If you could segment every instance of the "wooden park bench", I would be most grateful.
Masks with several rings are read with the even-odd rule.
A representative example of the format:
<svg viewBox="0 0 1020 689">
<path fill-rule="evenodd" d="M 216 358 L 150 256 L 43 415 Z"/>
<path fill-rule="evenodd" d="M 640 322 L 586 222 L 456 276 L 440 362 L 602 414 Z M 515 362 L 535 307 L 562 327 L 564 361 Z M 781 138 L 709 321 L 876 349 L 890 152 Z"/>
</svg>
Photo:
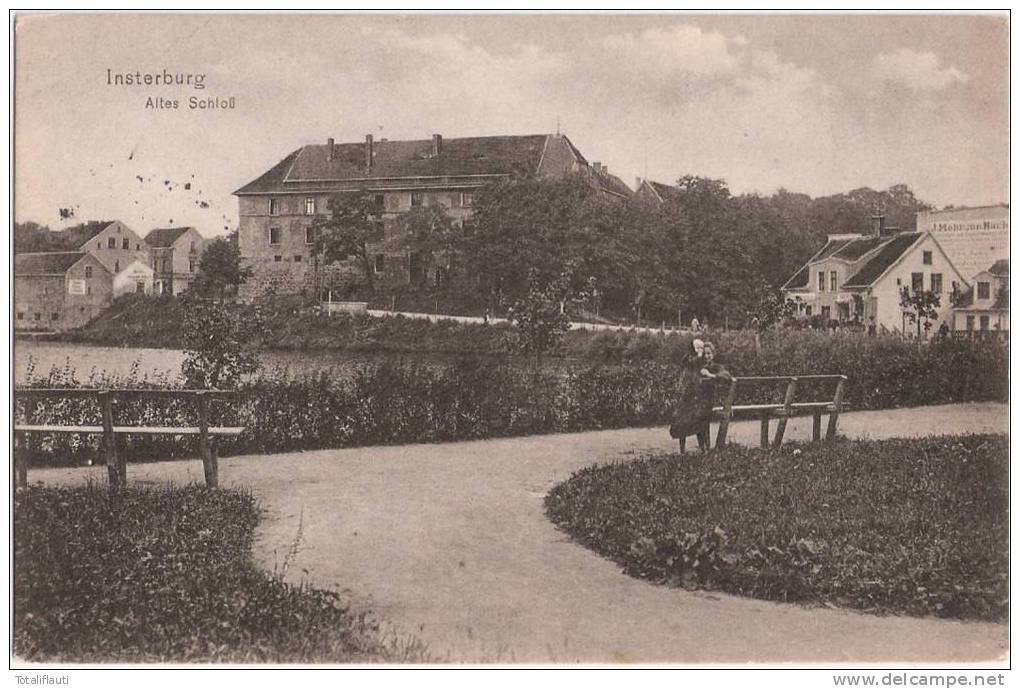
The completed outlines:
<svg viewBox="0 0 1020 689">
<path fill-rule="evenodd" d="M 169 390 L 63 388 L 16 388 L 15 399 L 25 403 L 25 422 L 14 424 L 15 435 L 24 439 L 21 452 L 15 450 L 15 464 L 17 484 L 22 487 L 27 485 L 27 474 L 38 437 L 51 434 L 91 434 L 103 436 L 103 446 L 111 488 L 116 490 L 126 484 L 126 457 L 118 457 L 116 438 L 119 435 L 190 435 L 199 437 L 199 453 L 202 460 L 206 485 L 215 488 L 218 483 L 217 437 L 241 435 L 245 427 L 209 426 L 209 408 L 211 402 L 230 400 L 236 395 L 233 391 L 181 389 Z M 113 414 L 113 399 L 137 399 L 141 398 L 192 400 L 198 416 L 198 426 L 133 426 L 115 425 Z M 35 423 L 40 399 L 86 399 L 95 398 L 100 405 L 102 425 L 64 425 Z"/>
<path fill-rule="evenodd" d="M 826 441 L 835 440 L 839 415 L 843 407 L 843 396 L 847 379 L 846 375 L 805 375 L 801 376 L 742 377 L 733 379 L 728 388 L 722 406 L 713 407 L 713 416 L 720 420 L 716 443 L 718 447 L 725 443 L 730 422 L 734 413 L 759 418 L 761 423 L 760 446 L 766 449 L 769 445 L 770 420 L 774 417 L 778 419 L 772 444 L 777 449 L 782 443 L 788 419 L 794 416 L 813 415 L 813 426 L 812 441 L 821 440 L 821 419 L 823 414 L 828 414 Z M 787 383 L 784 401 L 780 403 L 748 404 L 735 404 L 738 386 L 783 383 Z M 799 402 L 795 401 L 799 383 L 808 381 L 836 381 L 835 389 L 830 400 Z"/>
</svg>

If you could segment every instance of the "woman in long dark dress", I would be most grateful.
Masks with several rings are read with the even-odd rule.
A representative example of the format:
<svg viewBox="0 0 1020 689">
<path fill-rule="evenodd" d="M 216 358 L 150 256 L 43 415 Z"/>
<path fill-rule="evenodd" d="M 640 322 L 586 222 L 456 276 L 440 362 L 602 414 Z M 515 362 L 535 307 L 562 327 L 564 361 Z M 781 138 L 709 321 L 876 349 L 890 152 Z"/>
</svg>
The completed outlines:
<svg viewBox="0 0 1020 689">
<path fill-rule="evenodd" d="M 709 433 L 711 416 L 715 393 L 715 384 L 717 380 L 732 380 L 729 372 L 714 360 L 714 347 L 710 344 L 698 339 L 694 340 L 682 373 L 676 414 L 670 428 L 670 435 L 678 440 L 680 453 L 685 452 L 686 438 L 694 434 L 702 451 L 709 449 L 710 441 Z"/>
</svg>

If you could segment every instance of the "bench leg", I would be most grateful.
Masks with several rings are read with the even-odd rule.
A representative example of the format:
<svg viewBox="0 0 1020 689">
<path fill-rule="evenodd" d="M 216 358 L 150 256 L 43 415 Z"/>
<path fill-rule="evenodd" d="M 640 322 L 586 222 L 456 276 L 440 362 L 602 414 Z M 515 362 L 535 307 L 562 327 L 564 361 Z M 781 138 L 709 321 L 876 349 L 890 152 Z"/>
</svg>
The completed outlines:
<svg viewBox="0 0 1020 689">
<path fill-rule="evenodd" d="M 218 485 L 218 452 L 215 440 L 211 439 L 205 449 L 202 457 L 205 482 L 207 487 L 215 489 Z"/>
<path fill-rule="evenodd" d="M 697 437 L 699 448 L 702 452 L 709 450 L 711 446 L 710 435 L 710 423 L 706 423 L 697 434 Z"/>
<path fill-rule="evenodd" d="M 31 434 L 25 433 L 22 437 L 22 441 L 20 449 L 15 447 L 14 455 L 15 463 L 16 485 L 23 488 L 27 486 L 27 478 L 29 466 L 31 462 L 32 443 Z"/>
<path fill-rule="evenodd" d="M 772 444 L 773 448 L 780 448 L 784 437 L 787 423 L 787 417 L 783 416 L 778 420 Z"/>
<path fill-rule="evenodd" d="M 816 442 L 821 440 L 821 418 L 822 418 L 820 413 L 813 414 L 812 440 Z"/>
<path fill-rule="evenodd" d="M 769 441 L 769 418 L 767 414 L 762 416 L 760 430 L 760 447 L 764 449 L 768 447 Z"/>
</svg>

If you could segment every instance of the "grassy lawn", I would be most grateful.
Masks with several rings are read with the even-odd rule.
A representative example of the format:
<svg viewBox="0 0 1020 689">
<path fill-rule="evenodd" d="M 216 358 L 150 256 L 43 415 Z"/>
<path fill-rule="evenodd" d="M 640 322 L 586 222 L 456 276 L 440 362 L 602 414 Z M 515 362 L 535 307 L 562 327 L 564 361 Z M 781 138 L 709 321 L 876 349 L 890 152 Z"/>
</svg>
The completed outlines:
<svg viewBox="0 0 1020 689">
<path fill-rule="evenodd" d="M 1006 622 L 1008 614 L 1009 440 L 1006 435 L 974 435 L 913 440 L 842 441 L 832 445 L 789 445 L 773 452 L 730 446 L 701 455 L 647 457 L 631 462 L 585 468 L 552 490 L 545 500 L 548 517 L 578 542 L 623 565 L 625 573 L 669 585 L 722 591 L 764 599 L 853 608 L 873 612 Z"/>
<path fill-rule="evenodd" d="M 427 662 L 420 644 L 411 639 L 386 638 L 370 620 L 347 611 L 333 592 L 289 585 L 256 567 L 250 556 L 259 511 L 251 494 L 196 487 L 128 490 L 113 498 L 104 487 L 92 486 L 82 488 L 30 488 L 18 491 L 15 498 L 14 651 L 21 659 L 44 662 L 165 662 L 298 663 Z"/>
</svg>

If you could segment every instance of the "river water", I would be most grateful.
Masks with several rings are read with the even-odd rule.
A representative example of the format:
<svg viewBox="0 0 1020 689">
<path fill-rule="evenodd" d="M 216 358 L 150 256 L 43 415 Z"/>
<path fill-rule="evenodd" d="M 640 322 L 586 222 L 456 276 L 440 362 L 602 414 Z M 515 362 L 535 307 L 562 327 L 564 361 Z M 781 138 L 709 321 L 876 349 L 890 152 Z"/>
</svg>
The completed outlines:
<svg viewBox="0 0 1020 689">
<path fill-rule="evenodd" d="M 35 378 L 46 378 L 52 369 L 73 371 L 74 377 L 79 383 L 86 384 L 92 379 L 100 379 L 108 375 L 131 376 L 136 379 L 179 381 L 184 354 L 181 350 L 165 349 L 108 347 L 79 344 L 17 340 L 15 344 L 15 382 L 25 383 L 30 370 Z M 259 354 L 263 373 L 274 376 L 281 375 L 297 376 L 329 369 L 340 376 L 351 372 L 358 364 L 397 358 L 438 363 L 453 359 L 439 355 L 403 354 L 374 355 L 336 351 L 270 351 Z"/>
</svg>

